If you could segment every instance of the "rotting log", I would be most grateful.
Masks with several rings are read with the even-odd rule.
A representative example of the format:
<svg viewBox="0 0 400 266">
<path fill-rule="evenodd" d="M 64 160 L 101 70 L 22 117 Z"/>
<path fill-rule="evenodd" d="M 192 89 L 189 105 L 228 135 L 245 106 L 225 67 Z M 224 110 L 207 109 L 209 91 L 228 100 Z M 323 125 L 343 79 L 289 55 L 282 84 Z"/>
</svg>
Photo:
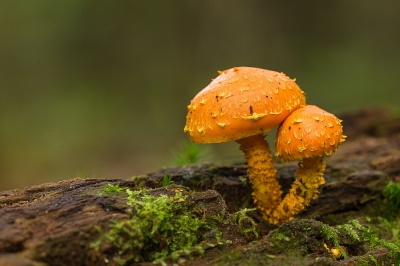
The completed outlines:
<svg viewBox="0 0 400 266">
<path fill-rule="evenodd" d="M 162 179 L 167 173 L 177 186 L 183 186 L 195 191 L 190 198 L 193 202 L 207 202 L 213 205 L 214 215 L 222 211 L 233 213 L 244 207 L 253 207 L 250 198 L 250 186 L 244 182 L 247 175 L 245 164 L 195 164 L 165 169 L 129 180 L 115 179 L 111 180 L 97 179 L 74 179 L 28 187 L 22 190 L 13 190 L 0 192 L 0 265 L 106 265 L 107 257 L 94 256 L 89 246 L 100 235 L 95 226 L 103 226 L 110 221 L 127 219 L 126 195 L 112 196 L 99 193 L 103 187 L 109 184 L 117 184 L 134 189 L 142 186 L 155 195 L 170 193 L 167 188 L 162 188 Z M 327 168 L 325 174 L 326 183 L 322 189 L 320 195 L 300 217 L 304 219 L 314 219 L 324 221 L 328 215 L 351 215 L 357 217 L 358 212 L 381 197 L 382 188 L 391 180 L 400 183 L 400 118 L 391 116 L 383 110 L 366 109 L 338 116 L 343 120 L 345 134 L 349 136 L 348 140 L 339 148 L 338 152 L 327 159 Z M 297 163 L 277 163 L 280 184 L 285 193 L 293 181 Z M 224 253 L 237 248 L 247 249 L 246 241 L 240 233 L 237 226 L 221 226 L 220 231 L 231 238 L 236 235 L 234 242 L 224 247 Z M 222 247 L 217 247 L 202 256 L 196 256 L 193 261 L 187 261 L 187 265 L 206 264 L 225 264 L 217 262 L 222 255 L 214 250 Z M 360 255 L 335 262 L 335 265 L 351 265 Z M 387 257 L 387 250 L 378 248 L 365 255 L 377 253 L 384 261 Z M 251 214 L 261 226 L 262 222 L 256 211 Z M 267 225 L 263 235 L 267 237 L 270 230 L 275 228 Z"/>
<path fill-rule="evenodd" d="M 102 231 L 97 228 L 107 228 L 110 221 L 125 220 L 129 219 L 127 212 L 126 193 L 119 193 L 110 195 L 102 193 L 102 188 L 111 184 L 117 184 L 122 187 L 135 188 L 133 181 L 92 179 L 74 179 L 70 180 L 30 187 L 23 190 L 17 190 L 0 193 L 0 265 L 56 265 L 101 265 L 108 261 L 112 262 L 113 254 L 98 254 L 90 246 L 99 236 Z M 199 210 L 205 210 L 197 214 L 202 217 L 219 217 L 224 220 L 223 214 L 231 218 L 224 201 L 219 193 L 212 190 L 202 192 L 190 193 L 187 188 L 177 185 L 147 190 L 147 194 L 153 196 L 166 195 L 171 197 L 178 191 L 187 196 L 186 200 L 190 202 L 193 211 L 197 205 Z M 230 239 L 230 245 L 244 244 L 247 240 L 241 235 L 238 225 L 231 223 L 220 223 L 217 228 L 222 234 L 222 239 Z M 107 265 L 116 265 L 111 262 Z"/>
</svg>

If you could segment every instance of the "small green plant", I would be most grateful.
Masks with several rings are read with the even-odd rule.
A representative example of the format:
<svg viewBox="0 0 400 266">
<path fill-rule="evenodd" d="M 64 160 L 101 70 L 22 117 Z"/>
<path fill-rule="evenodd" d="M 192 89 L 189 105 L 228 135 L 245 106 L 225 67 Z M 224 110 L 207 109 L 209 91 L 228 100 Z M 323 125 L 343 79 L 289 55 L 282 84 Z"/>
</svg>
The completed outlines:
<svg viewBox="0 0 400 266">
<path fill-rule="evenodd" d="M 363 241 L 369 243 L 370 247 L 374 249 L 382 247 L 389 249 L 389 256 L 396 259 L 400 256 L 400 249 L 398 245 L 392 242 L 384 240 L 379 237 L 377 233 L 377 229 L 371 225 L 361 225 L 358 220 L 353 219 L 346 224 L 336 226 L 337 229 L 341 229 L 345 231 L 351 238 L 357 241 Z M 367 221 L 370 219 L 366 219 Z M 325 226 L 328 227 L 330 226 Z"/>
<path fill-rule="evenodd" d="M 108 184 L 107 186 L 103 187 L 102 192 L 106 194 L 109 194 L 120 193 L 126 190 L 128 188 L 124 187 L 120 187 L 119 184 Z"/>
<path fill-rule="evenodd" d="M 199 231 L 213 228 L 204 221 L 200 219 L 189 210 L 186 199 L 181 193 L 177 193 L 173 196 L 162 195 L 157 197 L 149 195 L 143 190 L 134 191 L 126 189 L 127 196 L 128 213 L 131 219 L 120 221 L 115 221 L 111 223 L 109 229 L 101 235 L 99 239 L 91 244 L 91 247 L 99 251 L 102 243 L 106 243 L 115 254 L 114 261 L 121 265 L 134 262 L 153 261 L 163 264 L 164 258 L 179 259 L 179 253 L 184 253 L 188 254 L 194 250 L 198 253 L 202 253 L 212 243 L 197 244 Z"/>
<path fill-rule="evenodd" d="M 347 255 L 343 248 L 340 246 L 339 242 L 339 238 L 337 229 L 333 227 L 329 226 L 325 224 L 322 224 L 321 229 L 322 229 L 322 233 L 325 235 L 326 239 L 332 241 L 333 245 L 334 243 L 335 248 L 339 250 L 341 255 L 345 258 L 347 257 Z"/>
<path fill-rule="evenodd" d="M 378 262 L 376 258 L 374 256 L 370 255 L 368 256 L 370 260 L 374 263 L 375 266 L 378 266 Z"/>
<path fill-rule="evenodd" d="M 258 233 L 256 229 L 256 224 L 252 218 L 247 215 L 247 212 L 254 211 L 257 209 L 253 208 L 249 209 L 245 208 L 232 214 L 235 222 L 239 225 L 240 232 L 248 239 L 258 238 Z"/>
<path fill-rule="evenodd" d="M 351 220 L 348 224 L 344 224 L 336 226 L 338 229 L 342 229 L 353 239 L 357 241 L 360 241 L 360 238 L 357 231 L 355 230 L 361 230 L 362 228 L 362 226 L 360 225 L 358 220 Z"/>
<path fill-rule="evenodd" d="M 131 178 L 135 185 L 135 187 L 146 187 L 146 183 L 147 177 L 144 175 L 137 175 L 139 176 L 134 176 Z"/>
<path fill-rule="evenodd" d="M 379 220 L 381 225 L 390 233 L 392 234 L 392 237 L 391 242 L 399 244 L 400 247 L 400 219 L 394 220 L 391 221 L 383 218 L 378 217 Z"/>
<path fill-rule="evenodd" d="M 165 187 L 169 185 L 174 184 L 174 181 L 172 181 L 172 177 L 167 174 L 169 173 L 166 173 L 163 178 L 162 181 L 162 186 Z"/>
<path fill-rule="evenodd" d="M 389 220 L 393 220 L 396 218 L 398 211 L 400 207 L 400 183 L 392 182 L 391 182 L 384 188 L 383 192 L 382 192 L 385 198 L 385 204 L 386 202 L 385 208 L 387 211 L 387 217 Z"/>
<path fill-rule="evenodd" d="M 243 203 L 242 208 L 246 208 L 249 205 L 252 198 L 252 187 L 248 180 L 248 178 L 241 176 L 238 177 L 238 178 L 242 184 L 246 189 L 248 193 Z"/>
<path fill-rule="evenodd" d="M 369 266 L 369 265 L 368 261 L 361 257 L 359 258 L 358 259 L 358 265 L 361 266 Z"/>
<path fill-rule="evenodd" d="M 210 157 L 209 147 L 201 146 L 197 144 L 191 142 L 185 141 L 186 142 L 182 142 L 179 146 L 174 152 L 172 164 L 180 166 L 188 164 L 197 163 L 203 161 L 204 161 Z"/>
<path fill-rule="evenodd" d="M 284 241 L 289 242 L 290 240 L 290 238 L 286 236 L 281 233 L 277 233 L 279 232 L 275 233 L 271 236 L 273 236 L 272 238 L 273 240 Z"/>
<path fill-rule="evenodd" d="M 92 173 L 90 170 L 89 172 L 85 170 L 81 167 L 80 166 L 77 170 L 76 174 L 74 175 L 77 177 L 84 179 L 89 178 L 92 174 Z"/>
</svg>

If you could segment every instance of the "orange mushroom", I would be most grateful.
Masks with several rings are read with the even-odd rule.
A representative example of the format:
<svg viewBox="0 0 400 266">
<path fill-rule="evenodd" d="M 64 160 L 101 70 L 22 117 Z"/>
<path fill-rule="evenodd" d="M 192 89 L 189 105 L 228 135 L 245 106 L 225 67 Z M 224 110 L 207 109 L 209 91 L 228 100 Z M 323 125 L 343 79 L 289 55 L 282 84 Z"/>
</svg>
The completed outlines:
<svg viewBox="0 0 400 266">
<path fill-rule="evenodd" d="M 318 198 L 319 189 L 325 182 L 323 175 L 326 166 L 325 157 L 335 152 L 340 144 L 345 141 L 346 136 L 343 135 L 341 121 L 332 114 L 325 111 L 316 106 L 308 105 L 296 110 L 289 115 L 279 127 L 276 140 L 276 155 L 283 161 L 293 161 L 300 160 L 299 168 L 296 173 L 296 178 L 290 190 L 268 219 L 271 224 L 279 224 L 289 221 L 297 214 L 303 211 L 310 203 L 314 199 Z"/>
<path fill-rule="evenodd" d="M 220 75 L 216 78 L 205 88 L 196 95 L 189 105 L 186 123 L 184 130 L 193 142 L 202 144 L 226 142 L 234 140 L 240 144 L 240 149 L 244 152 L 248 167 L 249 178 L 252 184 L 254 201 L 265 218 L 277 207 L 281 200 L 282 192 L 276 178 L 277 172 L 273 164 L 271 152 L 263 134 L 278 125 L 292 112 L 301 106 L 305 106 L 305 98 L 303 92 L 294 81 L 282 73 L 257 68 L 245 67 L 236 67 L 223 71 L 219 71 Z"/>
</svg>

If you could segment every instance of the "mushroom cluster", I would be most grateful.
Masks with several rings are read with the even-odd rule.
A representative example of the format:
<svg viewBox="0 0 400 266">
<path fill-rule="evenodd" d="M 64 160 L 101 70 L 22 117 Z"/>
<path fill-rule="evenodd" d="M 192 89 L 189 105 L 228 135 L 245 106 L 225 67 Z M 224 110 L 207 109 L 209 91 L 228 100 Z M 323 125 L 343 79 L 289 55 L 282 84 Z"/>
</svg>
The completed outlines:
<svg viewBox="0 0 400 266">
<path fill-rule="evenodd" d="M 328 121 L 329 113 L 307 106 L 304 93 L 295 82 L 284 74 L 268 70 L 249 67 L 237 67 L 223 71 L 219 71 L 220 75 L 194 97 L 189 106 L 184 130 L 192 141 L 199 144 L 235 141 L 239 144 L 247 162 L 249 179 L 253 189 L 252 195 L 257 208 L 262 214 L 264 219 L 274 224 L 278 224 L 289 220 L 309 205 L 310 200 L 315 198 L 318 193 L 318 187 L 324 183 L 318 177 L 316 181 L 306 181 L 303 172 L 311 179 L 316 175 L 322 175 L 325 167 L 324 159 L 314 159 L 313 151 L 322 151 L 324 155 L 332 153 L 343 140 L 339 120 Z M 277 155 L 284 160 L 302 159 L 299 154 L 304 154 L 303 164 L 306 168 L 297 172 L 298 177 L 289 194 L 282 201 L 282 193 L 277 178 L 277 174 L 268 144 L 265 140 L 264 134 L 279 125 L 277 147 Z M 314 112 L 312 118 L 319 117 L 321 124 L 314 127 L 326 126 L 324 133 L 319 135 L 326 138 L 322 148 L 316 146 L 317 142 L 305 143 L 308 130 L 314 134 L 313 125 L 297 114 L 304 114 L 309 111 Z M 295 144 L 300 141 L 299 145 L 293 149 L 289 144 Z M 329 146 L 333 147 L 332 151 L 325 147 Z M 308 189 L 314 192 L 302 192 Z M 291 131 L 292 127 L 298 131 Z"/>
</svg>

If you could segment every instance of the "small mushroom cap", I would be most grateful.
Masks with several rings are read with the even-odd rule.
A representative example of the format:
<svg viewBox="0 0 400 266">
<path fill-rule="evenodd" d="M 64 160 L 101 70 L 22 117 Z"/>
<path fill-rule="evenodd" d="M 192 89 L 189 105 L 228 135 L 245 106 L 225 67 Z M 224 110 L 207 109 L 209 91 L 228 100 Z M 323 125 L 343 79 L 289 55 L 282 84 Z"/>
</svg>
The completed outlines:
<svg viewBox="0 0 400 266">
<path fill-rule="evenodd" d="M 341 120 L 340 120 L 332 114 L 323 110 L 316 106 L 311 105 L 307 105 L 296 110 L 289 115 L 280 126 L 277 132 L 276 145 L 276 151 L 275 155 L 279 157 L 282 161 L 290 161 L 301 160 L 304 158 L 329 155 L 337 150 L 338 146 L 345 141 L 346 136 L 343 135 Z"/>
<path fill-rule="evenodd" d="M 231 141 L 266 132 L 278 125 L 293 111 L 299 107 L 305 105 L 305 100 L 304 93 L 295 82 L 284 74 L 273 71 L 249 67 L 236 67 L 223 71 L 219 71 L 220 75 L 216 78 L 205 88 L 197 94 L 188 107 L 188 111 L 186 123 L 184 130 L 192 141 L 196 143 L 215 143 Z"/>
</svg>

